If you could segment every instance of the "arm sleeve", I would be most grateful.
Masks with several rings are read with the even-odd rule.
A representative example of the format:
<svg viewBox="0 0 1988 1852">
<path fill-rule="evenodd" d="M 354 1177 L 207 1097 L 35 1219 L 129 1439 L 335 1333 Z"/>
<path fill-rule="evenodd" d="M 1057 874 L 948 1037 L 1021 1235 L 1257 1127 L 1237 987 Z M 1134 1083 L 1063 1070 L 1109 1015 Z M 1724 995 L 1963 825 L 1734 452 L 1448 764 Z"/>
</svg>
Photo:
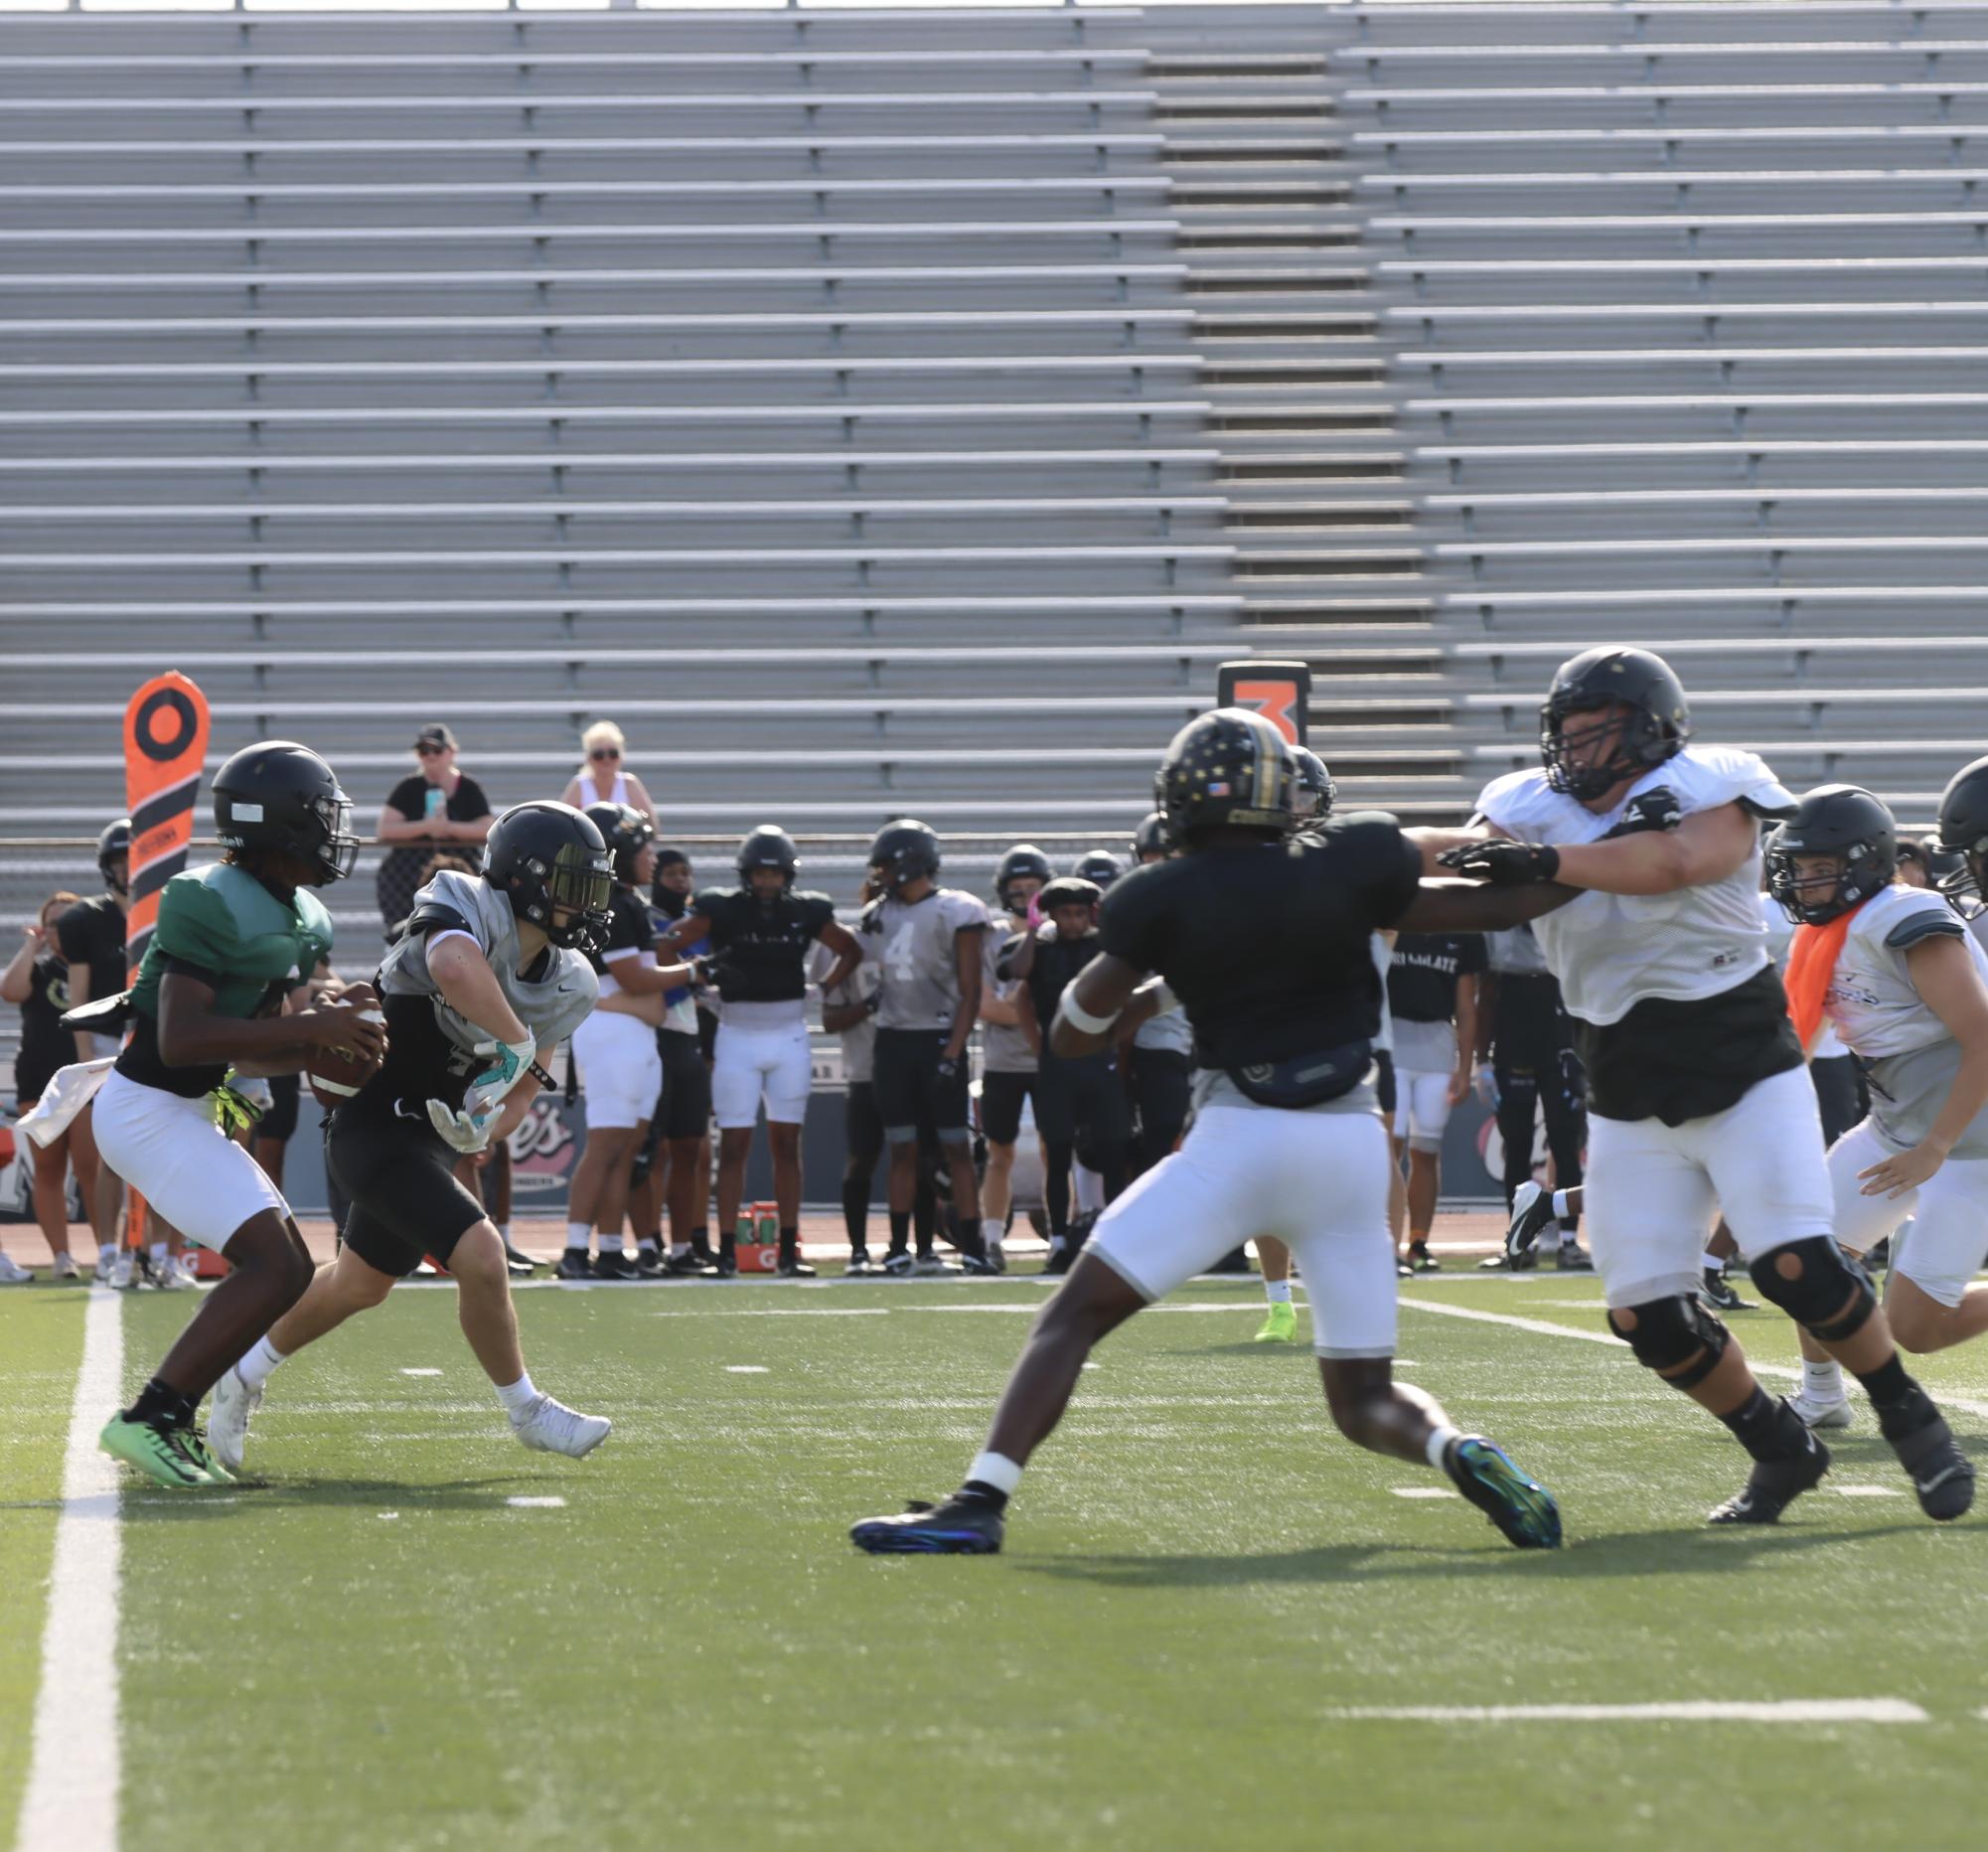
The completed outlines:
<svg viewBox="0 0 1988 1852">
<path fill-rule="evenodd" d="M 960 890 L 946 890 L 940 900 L 946 911 L 943 916 L 954 934 L 971 930 L 983 930 L 989 922 L 985 905 L 973 896 Z"/>
<path fill-rule="evenodd" d="M 655 942 L 654 934 L 648 922 L 647 909 L 637 904 L 629 904 L 631 897 L 625 893 L 617 895 L 602 958 L 609 961 L 653 951 Z"/>
</svg>

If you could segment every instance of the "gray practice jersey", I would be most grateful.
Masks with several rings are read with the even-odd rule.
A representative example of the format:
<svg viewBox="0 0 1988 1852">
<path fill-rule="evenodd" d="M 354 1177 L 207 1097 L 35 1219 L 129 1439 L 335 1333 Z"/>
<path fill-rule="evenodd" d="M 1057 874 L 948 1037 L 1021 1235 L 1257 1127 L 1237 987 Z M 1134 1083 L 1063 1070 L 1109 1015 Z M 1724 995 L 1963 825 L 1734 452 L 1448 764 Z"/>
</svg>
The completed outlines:
<svg viewBox="0 0 1988 1852">
<path fill-rule="evenodd" d="M 510 901 L 481 878 L 443 870 L 415 895 L 406 935 L 387 952 L 379 979 L 385 996 L 423 996 L 432 999 L 437 1022 L 451 1042 L 466 1050 L 491 1038 L 488 1031 L 469 1022 L 442 1001 L 426 962 L 428 945 L 450 930 L 466 933 L 484 953 L 509 1003 L 540 1046 L 564 1041 L 594 1007 L 599 984 L 586 958 L 579 951 L 551 947 L 538 963 L 533 980 L 519 976 L 520 941 Z"/>
<path fill-rule="evenodd" d="M 982 1021 L 983 1072 L 1035 1073 L 1039 1064 L 1021 1029 L 1017 1025 Z M 1019 982 L 999 982 L 995 970 L 1002 944 L 1012 931 L 1025 930 L 1025 923 L 991 909 L 988 928 L 984 933 L 983 997 L 996 995 L 1011 1000 L 1021 987 Z"/>
<path fill-rule="evenodd" d="M 1133 1042 L 1136 1048 L 1191 1053 L 1193 1036 L 1183 1008 L 1177 1004 L 1142 1022 L 1134 1033 Z"/>
<path fill-rule="evenodd" d="M 961 931 L 985 932 L 989 918 L 985 904 L 962 890 L 939 888 L 912 904 L 889 895 L 866 909 L 859 938 L 866 964 L 874 964 L 881 975 L 881 1001 L 876 1020 L 879 1029 L 950 1029 L 960 1003 L 955 941 Z"/>
</svg>

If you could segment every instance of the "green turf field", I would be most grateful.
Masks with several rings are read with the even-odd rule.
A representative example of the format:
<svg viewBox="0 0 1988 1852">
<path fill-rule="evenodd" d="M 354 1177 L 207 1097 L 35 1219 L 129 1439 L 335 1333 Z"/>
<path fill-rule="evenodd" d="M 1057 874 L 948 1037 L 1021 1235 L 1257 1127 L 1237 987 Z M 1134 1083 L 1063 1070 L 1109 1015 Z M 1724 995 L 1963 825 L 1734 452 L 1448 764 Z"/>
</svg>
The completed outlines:
<svg viewBox="0 0 1988 1852">
<path fill-rule="evenodd" d="M 1014 1504 L 1007 1554 L 994 1560 L 863 1559 L 844 1540 L 849 1520 L 955 1483 L 1042 1290 L 1027 1282 L 532 1290 L 520 1302 L 538 1383 L 618 1424 L 589 1462 L 549 1461 L 517 1448 L 458 1336 L 448 1290 L 407 1290 L 276 1376 L 250 1452 L 269 1483 L 208 1500 L 126 1491 L 122 1639 L 126 1847 L 874 1846 L 923 1827 L 967 1846 L 1730 1847 L 1792 1835 L 1819 1845 L 1978 1846 L 1988 1685 L 1988 1511 L 1945 1531 L 1924 1522 L 1866 1418 L 1837 1448 L 1836 1481 L 1905 1495 L 1810 1494 L 1776 1531 L 1706 1533 L 1702 1514 L 1745 1476 L 1724 1431 L 1651 1386 L 1620 1348 L 1406 1308 L 1402 1372 L 1507 1445 L 1562 1496 L 1571 1546 L 1557 1556 L 1517 1555 L 1460 1501 L 1395 1497 L 1435 1475 L 1357 1453 L 1328 1434 L 1308 1354 L 1252 1345 L 1261 1302 L 1253 1287 L 1201 1283 L 1112 1339 Z M 1702 1699 L 1905 1699 L 1929 1720 L 1893 1725 L 1352 1720 L 1346 1707 L 1646 1703 Z M 0 1454 L 8 1531 L 0 1728 L 18 1742 L 19 1665 L 46 1565 L 55 1447 L 10 1440 Z M 10 1411 L 61 1427 L 80 1317 L 45 1287 L 0 1297 Z M 1408 1299 L 1595 1330 L 1596 1286 L 1546 1277 L 1415 1283 Z M 1955 1424 L 1988 1462 L 1988 1349 L 1930 1362 L 1927 1381 L 1978 1404 Z M 127 1364 L 140 1376 L 187 1314 L 187 1303 L 149 1294 L 126 1306 Z M 1784 1320 L 1759 1312 L 1734 1320 L 1761 1361 L 1792 1358 Z"/>
</svg>

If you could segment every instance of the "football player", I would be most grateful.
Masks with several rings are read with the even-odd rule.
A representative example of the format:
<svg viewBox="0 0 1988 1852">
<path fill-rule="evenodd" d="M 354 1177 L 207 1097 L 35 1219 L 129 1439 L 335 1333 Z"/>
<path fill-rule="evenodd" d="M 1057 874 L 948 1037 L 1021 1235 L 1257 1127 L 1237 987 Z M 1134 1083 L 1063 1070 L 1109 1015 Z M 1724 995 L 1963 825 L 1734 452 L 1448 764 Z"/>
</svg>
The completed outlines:
<svg viewBox="0 0 1988 1852">
<path fill-rule="evenodd" d="M 278 1365 L 355 1314 L 376 1307 L 431 1253 L 457 1283 L 459 1325 L 522 1444 L 579 1458 L 608 1436 L 610 1421 L 578 1413 L 535 1388 L 523 1360 L 503 1242 L 481 1205 L 455 1175 L 456 1158 L 510 1136 L 548 1077 L 544 1066 L 594 1006 L 598 980 L 580 944 L 606 932 L 615 883 L 611 856 L 591 820 L 557 803 L 535 801 L 505 811 L 488 835 L 482 876 L 442 871 L 417 893 L 405 935 L 387 952 L 379 976 L 389 1040 L 383 1065 L 329 1118 L 326 1162 L 352 1200 L 338 1253 L 294 1306 L 219 1379 L 211 1418 L 210 1443 L 227 1470 L 240 1468 L 250 1417 Z"/>
<path fill-rule="evenodd" d="M 209 1488 L 233 1482 L 195 1425 L 199 1401 L 304 1293 L 312 1278 L 312 1260 L 286 1201 L 245 1150 L 221 1133 L 210 1096 L 223 1092 L 229 1067 L 245 1078 L 297 1070 L 320 1048 L 371 1061 L 386 1051 L 385 1032 L 356 1005 L 334 1001 L 286 1014 L 283 1000 L 300 975 L 314 972 L 332 947 L 332 919 L 314 889 L 349 876 L 359 849 L 349 801 L 327 762 L 299 744 L 270 740 L 235 752 L 214 777 L 212 805 L 223 860 L 177 874 L 162 888 L 157 921 L 129 999 L 133 1033 L 93 1100 L 95 1141 L 102 1159 L 193 1241 L 224 1255 L 230 1264 L 131 1405 L 108 1422 L 99 1438 L 103 1449 L 169 1489 Z"/>
<path fill-rule="evenodd" d="M 1073 877 L 1091 882 L 1104 892 L 1125 872 L 1125 865 L 1114 852 L 1101 849 L 1088 851 L 1074 862 L 1070 870 Z"/>
<path fill-rule="evenodd" d="M 1004 852 L 996 866 L 994 890 L 1006 923 L 1006 932 L 994 930 L 1001 922 L 992 920 L 984 938 L 987 963 L 983 974 L 981 1125 L 988 1147 L 982 1187 L 983 1232 L 991 1259 L 998 1259 L 1011 1207 L 1011 1180 L 1024 1105 L 1034 1106 L 1039 1054 L 1039 1031 L 1033 1019 L 1023 1020 L 1016 1001 L 1019 980 L 1003 983 L 996 970 L 1003 941 L 1010 934 L 1028 929 L 1032 901 L 1054 874 L 1046 855 L 1031 844 L 1019 844 Z"/>
<path fill-rule="evenodd" d="M 1727 1425 L 1755 1461 L 1747 1486 L 1712 1512 L 1712 1523 L 1768 1524 L 1827 1471 L 1830 1455 L 1791 1409 L 1759 1388 L 1738 1343 L 1698 1297 L 1703 1236 L 1717 1200 L 1762 1297 L 1780 1307 L 1860 1379 L 1927 1516 L 1954 1519 L 1972 1504 L 1973 1472 L 1933 1402 L 1909 1374 L 1867 1278 L 1839 1248 L 1814 1095 L 1765 941 L 1759 904 L 1761 819 L 1789 816 L 1796 804 L 1759 757 L 1741 750 L 1691 745 L 1689 707 L 1680 681 L 1656 655 L 1607 646 L 1578 654 L 1556 674 L 1541 712 L 1541 769 L 1505 774 L 1486 787 L 1476 808 L 1487 829 L 1440 852 L 1443 864 L 1495 884 L 1551 881 L 1584 891 L 1567 906 L 1541 915 L 1535 928 L 1575 1024 L 1589 1091 L 1589 1157 L 1584 1188 L 1594 1258 L 1604 1280 L 1608 1325 L 1642 1363 Z"/>
<path fill-rule="evenodd" d="M 572 1031 L 572 1054 L 585 1104 L 587 1140 L 570 1181 L 565 1249 L 555 1271 L 560 1279 L 638 1280 L 661 1275 L 660 1251 L 652 1242 L 641 1260 L 631 1260 L 624 1248 L 623 1232 L 636 1154 L 643 1148 L 664 1080 L 658 1038 L 667 991 L 689 977 L 687 968 L 659 966 L 646 895 L 655 871 L 655 830 L 649 819 L 630 805 L 597 804 L 583 813 L 601 837 L 611 860 L 614 886 L 599 940 L 580 944 L 598 980 L 598 1003 Z M 589 1259 L 589 1238 L 597 1232 L 597 1255 Z"/>
<path fill-rule="evenodd" d="M 873 1063 L 875 1098 L 889 1150 L 889 1246 L 883 1270 L 896 1276 L 911 1273 L 910 1226 L 917 1183 L 919 1126 L 929 1125 L 943 1149 L 951 1180 L 951 1237 L 970 1272 L 994 1272 L 982 1229 L 979 1188 L 971 1151 L 968 1040 L 980 1009 L 987 908 L 970 893 L 937 885 L 942 857 L 939 838 L 928 826 L 908 818 L 886 825 L 871 842 L 866 862 L 877 897 L 865 909 L 859 930 L 862 954 L 881 974 Z"/>
<path fill-rule="evenodd" d="M 1441 1190 L 1441 1148 L 1451 1111 L 1469 1093 L 1477 1024 L 1477 982 L 1486 965 L 1482 936 L 1401 934 L 1393 944 L 1387 979 L 1399 1099 L 1392 1132 L 1397 1158 L 1405 1151 L 1408 1158 L 1408 1245 L 1405 1264 L 1416 1274 L 1441 1270 L 1428 1245 Z"/>
<path fill-rule="evenodd" d="M 659 1118 L 652 1129 L 660 1146 L 663 1199 L 668 1205 L 672 1249 L 663 1268 L 672 1277 L 714 1276 L 716 1257 L 708 1244 L 710 1072 L 703 1055 L 696 987 L 687 983 L 664 993 L 664 1018 L 657 1036 L 664 1076 Z M 688 913 L 694 888 L 693 866 L 683 850 L 669 847 L 658 850 L 651 894 L 651 918 L 659 938 Z M 678 955 L 694 963 L 709 952 L 708 938 L 683 944 Z"/>
<path fill-rule="evenodd" d="M 1969 763 L 1954 775 L 1943 792 L 1938 812 L 1937 848 L 1926 854 L 1927 870 L 1936 886 L 1956 905 L 1977 940 L 1988 946 L 1988 756 Z"/>
<path fill-rule="evenodd" d="M 1137 1177 L 1174 1150 L 1186 1121 L 1190 1095 L 1192 1032 L 1183 1010 L 1176 1005 L 1146 1018 L 1122 1038 L 1119 1061 L 1128 1081 L 1137 1127 L 1129 1174 Z M 1140 824 L 1132 845 L 1134 865 L 1142 866 L 1168 856 L 1163 817 L 1155 811 Z"/>
<path fill-rule="evenodd" d="M 720 1019 L 710 1084 L 720 1138 L 716 1208 L 719 1230 L 718 1271 L 736 1274 L 735 1228 L 754 1129 L 764 1100 L 779 1220 L 778 1270 L 789 1277 L 814 1277 L 800 1256 L 801 1139 L 812 1082 L 812 1058 L 806 1011 L 808 954 L 819 940 L 837 957 L 823 984 L 838 988 L 861 960 L 855 938 L 838 922 L 830 896 L 795 888 L 799 856 L 792 837 L 769 823 L 746 834 L 735 855 L 738 886 L 701 891 L 662 939 L 666 954 L 688 941 L 708 937 L 720 1000 Z"/>
<path fill-rule="evenodd" d="M 1988 1256 L 1988 958 L 1941 895 L 1900 881 L 1894 818 L 1878 798 L 1854 786 L 1827 785 L 1808 792 L 1766 850 L 1771 892 L 1796 926 L 1787 982 L 1796 1031 L 1812 1046 L 1826 1021 L 1869 1073 L 1871 1113 L 1832 1144 L 1828 1158 L 1838 1244 L 1857 1257 L 1896 1235 L 1885 1298 L 1885 1312 L 1902 1347 L 1919 1353 L 1945 1348 L 1988 1331 L 1988 1289 L 1970 1284 Z M 1814 1426 L 1848 1425 L 1840 1365 L 1803 1331 L 1804 1387 L 1797 1411 Z"/>
<path fill-rule="evenodd" d="M 1370 933 L 1388 925 L 1439 932 L 1506 925 L 1565 896 L 1524 893 L 1517 908 L 1475 902 L 1515 898 L 1421 887 L 1419 849 L 1390 819 L 1353 817 L 1293 840 L 1294 760 L 1274 725 L 1245 709 L 1220 709 L 1192 720 L 1171 742 L 1155 785 L 1179 856 L 1127 874 L 1103 906 L 1102 952 L 1062 995 L 1051 1044 L 1065 1058 L 1104 1050 L 1127 1015 L 1137 1019 L 1177 996 L 1193 1024 L 1198 1061 L 1195 1120 L 1181 1147 L 1120 1196 L 1036 1323 L 1000 1401 L 987 1445 L 946 1503 L 856 1523 L 851 1539 L 866 1552 L 991 1553 L 1001 1546 L 1005 1507 L 1032 1453 L 1057 1425 L 1090 1350 L 1110 1332 L 1251 1235 L 1274 1234 L 1298 1250 L 1312 1298 L 1316 1345 L 1327 1403 L 1341 1432 L 1364 1448 L 1437 1467 L 1518 1547 L 1556 1547 L 1561 1525 L 1553 1499 L 1485 1439 L 1460 1433 L 1428 1394 L 1392 1380 L 1398 1287 L 1386 1214 L 1388 1153 L 1370 1081 L 1381 987 L 1370 956 Z M 1250 956 L 1236 956 L 1237 921 L 1249 922 Z"/>
</svg>

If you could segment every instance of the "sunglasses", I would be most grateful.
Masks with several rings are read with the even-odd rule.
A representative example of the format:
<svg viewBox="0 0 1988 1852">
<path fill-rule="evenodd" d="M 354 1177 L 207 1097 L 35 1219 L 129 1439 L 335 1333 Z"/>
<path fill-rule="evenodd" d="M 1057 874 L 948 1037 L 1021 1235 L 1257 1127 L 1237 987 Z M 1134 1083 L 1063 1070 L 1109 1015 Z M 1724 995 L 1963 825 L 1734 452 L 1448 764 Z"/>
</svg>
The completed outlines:
<svg viewBox="0 0 1988 1852">
<path fill-rule="evenodd" d="M 590 751 L 589 758 L 594 761 L 617 760 L 622 756 L 618 748 L 598 748 Z"/>
<path fill-rule="evenodd" d="M 433 744 L 422 744 L 416 746 L 415 751 L 421 757 L 440 756 L 451 749 L 444 746 Z"/>
</svg>

